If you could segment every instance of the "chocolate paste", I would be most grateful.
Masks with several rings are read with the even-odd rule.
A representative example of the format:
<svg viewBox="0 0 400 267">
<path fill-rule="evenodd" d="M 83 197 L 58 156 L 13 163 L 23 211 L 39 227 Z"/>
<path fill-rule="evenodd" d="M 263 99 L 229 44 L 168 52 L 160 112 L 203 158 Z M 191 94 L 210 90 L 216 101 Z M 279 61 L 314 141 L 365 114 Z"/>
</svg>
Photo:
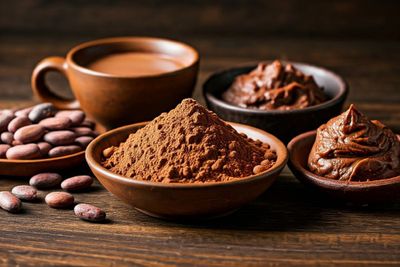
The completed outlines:
<svg viewBox="0 0 400 267">
<path fill-rule="evenodd" d="M 317 85 L 312 76 L 305 75 L 290 64 L 283 66 L 281 62 L 276 60 L 269 65 L 261 63 L 254 70 L 249 73 L 237 76 L 229 89 L 223 93 L 222 98 L 229 103 L 242 107 L 265 110 L 287 110 L 298 109 L 307 107 L 322 103 L 327 99 L 321 88 Z"/>
<path fill-rule="evenodd" d="M 309 169 L 313 172 L 318 175 L 337 180 L 356 181 L 366 181 L 387 178 L 400 175 L 400 142 L 397 136 L 388 128 L 380 122 L 375 120 L 370 120 L 356 109 L 352 104 L 350 108 L 339 116 L 332 119 L 318 128 L 316 139 L 309 156 L 308 163 Z"/>
</svg>

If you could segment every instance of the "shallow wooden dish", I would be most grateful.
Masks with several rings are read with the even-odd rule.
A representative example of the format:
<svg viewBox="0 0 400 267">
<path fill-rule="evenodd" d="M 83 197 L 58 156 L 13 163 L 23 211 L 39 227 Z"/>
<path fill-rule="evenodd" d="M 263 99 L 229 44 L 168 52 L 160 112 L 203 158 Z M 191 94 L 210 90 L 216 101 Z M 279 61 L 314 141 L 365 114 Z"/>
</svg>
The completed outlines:
<svg viewBox="0 0 400 267">
<path fill-rule="evenodd" d="M 49 172 L 53 171 L 58 172 L 68 169 L 76 167 L 82 164 L 85 160 L 85 150 L 72 154 L 64 156 L 52 158 L 37 159 L 27 160 L 18 160 L 0 159 L 0 176 L 32 176 L 41 172 Z M 99 124 L 96 124 L 95 129 L 98 133 L 103 133 L 106 131 L 104 127 Z"/>
<path fill-rule="evenodd" d="M 315 188 L 325 194 L 344 201 L 360 204 L 392 202 L 400 199 L 400 176 L 378 180 L 376 180 L 365 182 L 350 182 L 334 180 L 319 176 L 308 170 L 307 164 L 308 156 L 316 137 L 316 131 L 311 131 L 299 135 L 291 140 L 288 146 L 290 156 L 289 159 L 289 167 L 296 177 L 302 182 Z"/>
<path fill-rule="evenodd" d="M 261 195 L 275 180 L 286 164 L 288 157 L 287 149 L 281 141 L 272 135 L 256 128 L 236 123 L 230 123 L 237 131 L 245 133 L 251 138 L 260 140 L 269 143 L 277 153 L 277 162 L 271 169 L 261 174 L 228 182 L 224 182 L 200 184 L 166 184 L 136 180 L 118 175 L 102 167 L 100 163 L 102 159 L 102 151 L 106 148 L 124 141 L 128 135 L 145 126 L 147 121 L 118 128 L 101 135 L 91 142 L 86 151 L 86 159 L 91 170 L 105 188 L 122 200 L 142 212 L 151 216 L 167 219 L 193 219 L 218 217 L 232 212 Z"/>
<path fill-rule="evenodd" d="M 85 151 L 80 151 L 80 152 L 60 157 L 52 158 L 39 159 L 27 160 L 18 160 L 0 159 L 0 175 L 15 176 L 32 176 L 38 173 L 42 172 L 59 171 L 75 167 L 79 165 L 84 161 L 85 155 Z"/>
</svg>

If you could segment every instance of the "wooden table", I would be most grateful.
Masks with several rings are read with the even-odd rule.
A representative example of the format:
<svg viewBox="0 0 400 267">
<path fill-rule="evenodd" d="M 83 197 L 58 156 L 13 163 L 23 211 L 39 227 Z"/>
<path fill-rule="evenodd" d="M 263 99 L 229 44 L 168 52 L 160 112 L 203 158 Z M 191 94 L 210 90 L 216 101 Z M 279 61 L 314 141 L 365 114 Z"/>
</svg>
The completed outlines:
<svg viewBox="0 0 400 267">
<path fill-rule="evenodd" d="M 0 210 L 0 265 L 61 266 L 73 265 L 90 266 L 127 266 L 132 265 L 155 266 L 195 265 L 200 266 L 252 266 L 341 265 L 400 265 L 400 203 L 390 205 L 355 207 L 341 204 L 318 196 L 298 182 L 286 168 L 275 184 L 260 198 L 228 217 L 212 221 L 183 224 L 158 220 L 139 213 L 121 202 L 97 184 L 92 192 L 75 194 L 77 201 L 91 203 L 104 208 L 110 220 L 107 224 L 91 224 L 76 219 L 71 210 L 54 210 L 41 203 L 24 203 L 24 212 L 20 214 L 9 214 Z M 183 39 L 199 49 L 202 55 L 201 71 L 194 97 L 202 101 L 201 85 L 211 72 L 234 65 L 266 59 L 280 58 L 307 62 L 324 66 L 338 72 L 349 81 L 351 92 L 347 103 L 354 103 L 370 117 L 380 120 L 400 133 L 400 43 L 396 41 L 371 41 L 287 38 L 198 38 Z M 75 44 L 86 40 L 82 38 L 42 38 L 31 36 L 27 38 L 15 37 L 5 38 L 0 44 L 0 86 L 3 106 L 28 104 L 31 100 L 29 80 L 33 66 L 40 59 L 49 55 L 62 55 Z M 27 179 L 8 177 L 0 177 L 0 190 L 10 190 L 14 185 L 26 183 Z M 65 82 L 56 77 L 50 77 L 51 81 L 60 87 L 66 87 Z"/>
</svg>

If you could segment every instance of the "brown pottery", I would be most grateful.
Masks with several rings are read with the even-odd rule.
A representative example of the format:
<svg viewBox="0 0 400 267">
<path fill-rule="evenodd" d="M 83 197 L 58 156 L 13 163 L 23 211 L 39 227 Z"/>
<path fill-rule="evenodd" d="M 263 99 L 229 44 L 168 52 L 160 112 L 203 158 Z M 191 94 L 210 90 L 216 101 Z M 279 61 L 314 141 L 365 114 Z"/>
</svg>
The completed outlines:
<svg viewBox="0 0 400 267">
<path fill-rule="evenodd" d="M 166 39 L 145 37 L 121 37 L 115 38 L 102 39 L 81 44 L 73 48 L 68 52 L 66 57 L 50 57 L 43 60 L 37 65 L 32 74 L 32 87 L 34 92 L 42 101 L 51 102 L 59 109 L 70 109 L 81 108 L 92 118 L 108 129 L 135 122 L 148 120 L 152 119 L 161 113 L 169 110 L 176 106 L 182 99 L 191 96 L 197 77 L 199 61 L 199 55 L 195 49 L 183 43 Z M 138 76 L 134 75 L 130 76 L 104 73 L 95 71 L 86 66 L 98 58 L 117 53 L 132 53 L 130 52 L 145 53 L 151 53 L 168 56 L 178 61 L 182 67 L 173 71 L 158 74 Z M 52 71 L 59 72 L 66 77 L 76 99 L 72 100 L 62 98 L 54 92 L 46 85 L 45 78 L 46 74 Z"/>
<path fill-rule="evenodd" d="M 189 219 L 218 217 L 232 212 L 256 198 L 268 189 L 278 176 L 286 164 L 288 155 L 285 145 L 272 135 L 261 130 L 241 124 L 229 123 L 239 132 L 245 133 L 248 137 L 266 142 L 277 152 L 277 162 L 270 169 L 263 173 L 227 182 L 187 184 L 180 183 L 168 184 L 136 180 L 118 175 L 101 166 L 102 152 L 105 148 L 118 145 L 127 138 L 129 134 L 133 133 L 148 123 L 144 122 L 118 128 L 101 135 L 91 142 L 86 151 L 86 159 L 94 174 L 105 188 L 116 196 L 136 209 L 151 216 L 167 219 Z"/>
<path fill-rule="evenodd" d="M 316 131 L 311 131 L 299 135 L 290 141 L 288 148 L 290 156 L 289 159 L 289 166 L 291 170 L 298 179 L 307 185 L 309 185 L 325 194 L 338 199 L 344 201 L 360 204 L 377 203 L 392 202 L 400 199 L 400 176 L 395 176 L 397 177 L 362 182 L 342 181 L 335 180 L 319 176 L 308 170 L 307 163 L 308 157 L 315 140 L 316 135 Z"/>
</svg>

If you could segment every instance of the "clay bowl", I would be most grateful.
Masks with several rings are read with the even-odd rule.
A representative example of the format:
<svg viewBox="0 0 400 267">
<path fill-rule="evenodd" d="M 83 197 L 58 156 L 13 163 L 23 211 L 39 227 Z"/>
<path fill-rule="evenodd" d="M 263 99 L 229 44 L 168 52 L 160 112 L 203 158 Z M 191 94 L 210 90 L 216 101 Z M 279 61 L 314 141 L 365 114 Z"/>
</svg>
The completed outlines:
<svg viewBox="0 0 400 267">
<path fill-rule="evenodd" d="M 237 131 L 245 133 L 250 137 L 269 143 L 276 151 L 278 156 L 276 164 L 270 169 L 263 173 L 234 181 L 202 184 L 165 184 L 131 179 L 113 173 L 101 166 L 102 151 L 106 148 L 124 141 L 132 133 L 145 126 L 146 122 L 121 127 L 110 131 L 96 138 L 88 147 L 86 153 L 86 159 L 91 170 L 105 188 L 119 198 L 136 209 L 151 216 L 167 219 L 182 220 L 218 217 L 232 212 L 261 195 L 276 179 L 286 164 L 288 156 L 286 147 L 274 136 L 261 130 L 248 126 L 235 123 L 230 123 Z"/>
<path fill-rule="evenodd" d="M 0 176 L 32 176 L 39 173 L 44 172 L 49 172 L 53 171 L 58 172 L 80 166 L 84 163 L 85 157 L 85 151 L 81 151 L 76 153 L 64 156 L 52 158 L 37 159 L 27 160 L 20 160 L 0 159 Z M 97 123 L 95 130 L 100 133 L 104 133 L 106 129 Z"/>
<path fill-rule="evenodd" d="M 308 156 L 316 137 L 316 131 L 311 131 L 299 135 L 289 142 L 288 147 L 290 156 L 289 161 L 289 167 L 296 177 L 302 182 L 313 187 L 322 193 L 329 196 L 342 201 L 358 204 L 380 203 L 387 202 L 392 202 L 400 199 L 400 176 L 378 180 L 376 180 L 365 182 L 350 182 L 334 180 L 319 176 L 309 171 L 307 165 Z"/>
<path fill-rule="evenodd" d="M 321 104 L 306 108 L 286 111 L 276 110 L 267 111 L 244 108 L 230 104 L 224 101 L 221 96 L 223 92 L 229 88 L 236 76 L 247 73 L 256 68 L 256 65 L 235 68 L 222 71 L 214 74 L 209 77 L 203 86 L 203 92 L 208 108 L 212 110 L 225 120 L 247 124 L 264 130 L 271 133 L 286 143 L 290 141 L 293 137 L 303 132 L 315 129 L 328 120 L 340 113 L 348 93 L 348 86 L 344 79 L 333 72 L 323 68 L 302 63 L 292 62 L 286 61 L 291 64 L 304 73 L 313 76 L 319 86 L 323 87 L 325 92 L 329 98 L 329 100 Z M 264 61 L 269 64 L 272 61 Z"/>
<path fill-rule="evenodd" d="M 39 159 L 25 160 L 18 160 L 0 159 L 0 175 L 15 176 L 32 176 L 38 173 L 43 172 L 60 171 L 66 169 L 70 169 L 80 165 L 84 162 L 85 156 L 85 151 L 81 151 L 76 153 L 64 156 L 52 158 Z"/>
</svg>

